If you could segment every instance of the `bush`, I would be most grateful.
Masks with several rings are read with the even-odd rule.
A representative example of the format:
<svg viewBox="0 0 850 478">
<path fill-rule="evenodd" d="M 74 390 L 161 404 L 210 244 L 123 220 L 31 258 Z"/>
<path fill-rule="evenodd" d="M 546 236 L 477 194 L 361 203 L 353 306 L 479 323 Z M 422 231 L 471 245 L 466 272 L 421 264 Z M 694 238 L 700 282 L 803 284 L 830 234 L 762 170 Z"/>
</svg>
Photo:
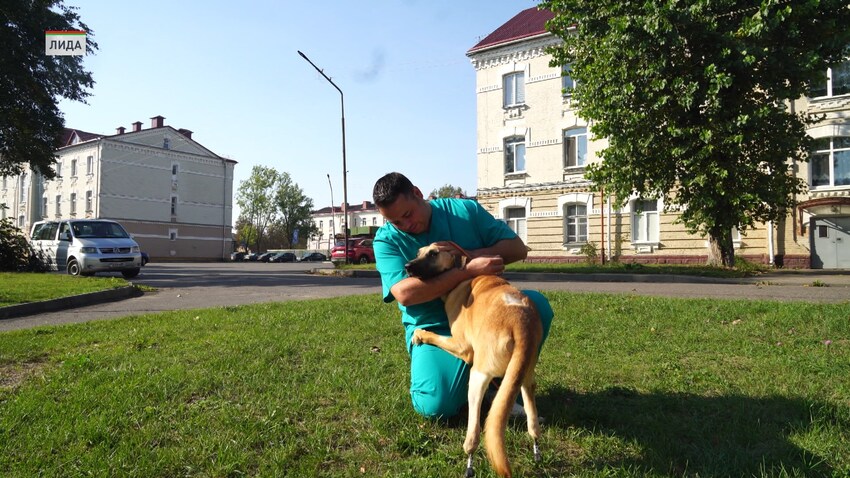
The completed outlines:
<svg viewBox="0 0 850 478">
<path fill-rule="evenodd" d="M 0 220 L 0 271 L 7 272 L 21 272 L 25 271 L 34 272 L 42 272 L 46 270 L 43 262 L 40 258 L 40 254 L 35 252 L 25 234 L 18 228 L 13 223 L 11 218 Z"/>
</svg>

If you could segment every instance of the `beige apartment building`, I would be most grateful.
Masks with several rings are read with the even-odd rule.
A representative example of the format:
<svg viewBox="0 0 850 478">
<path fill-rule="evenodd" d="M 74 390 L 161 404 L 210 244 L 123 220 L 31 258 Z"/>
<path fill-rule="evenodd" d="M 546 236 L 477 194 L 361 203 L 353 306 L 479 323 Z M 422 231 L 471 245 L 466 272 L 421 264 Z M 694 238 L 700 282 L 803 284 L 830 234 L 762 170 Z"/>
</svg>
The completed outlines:
<svg viewBox="0 0 850 478">
<path fill-rule="evenodd" d="M 349 224 L 349 237 L 368 236 L 373 236 L 377 229 L 384 224 L 385 220 L 373 203 L 369 201 L 364 201 L 360 204 L 348 204 L 344 211 L 342 206 L 330 206 L 313 211 L 311 216 L 318 232 L 307 241 L 307 249 L 323 252 L 329 251 L 334 245 L 336 240 L 341 240 L 345 233 L 342 225 Z M 346 213 L 348 221 L 344 220 Z"/>
<path fill-rule="evenodd" d="M 210 261 L 228 259 L 232 249 L 232 206 L 234 161 L 217 155 L 192 139 L 192 131 L 166 126 L 162 116 L 155 116 L 146 130 L 140 121 L 133 123 L 130 131 L 120 126 L 114 135 L 103 135 L 68 129 L 61 147 L 57 150 L 56 179 L 47 180 L 29 170 L 20 176 L 0 178 L 0 202 L 7 205 L 1 217 L 12 217 L 20 229 L 28 233 L 33 222 L 44 219 L 105 218 L 119 221 L 154 261 Z"/>
<path fill-rule="evenodd" d="M 663 202 L 634 197 L 624 207 L 614 207 L 606 195 L 593 191 L 584 176 L 585 165 L 598 160 L 597 152 L 606 146 L 605 138 L 594 138 L 564 88 L 570 86 L 569 68 L 550 66 L 551 56 L 546 53 L 547 47 L 559 44 L 561 39 L 545 31 L 545 23 L 553 14 L 535 7 L 522 11 L 466 52 L 476 72 L 477 118 L 478 201 L 498 218 L 507 222 L 530 246 L 529 261 L 564 262 L 585 260 L 583 246 L 590 244 L 608 260 L 640 263 L 699 264 L 708 260 L 708 238 L 688 234 L 681 225 L 674 223 L 676 212 L 665 212 Z M 809 192 L 798 200 L 800 205 L 781 222 L 764 224 L 743 234 L 733 231 L 736 254 L 754 262 L 794 268 L 850 268 L 850 60 L 830 70 L 827 84 L 788 106 L 794 110 L 823 114 L 825 118 L 808 132 L 819 144 L 810 164 L 795 165 L 795 173 L 809 184 Z"/>
</svg>

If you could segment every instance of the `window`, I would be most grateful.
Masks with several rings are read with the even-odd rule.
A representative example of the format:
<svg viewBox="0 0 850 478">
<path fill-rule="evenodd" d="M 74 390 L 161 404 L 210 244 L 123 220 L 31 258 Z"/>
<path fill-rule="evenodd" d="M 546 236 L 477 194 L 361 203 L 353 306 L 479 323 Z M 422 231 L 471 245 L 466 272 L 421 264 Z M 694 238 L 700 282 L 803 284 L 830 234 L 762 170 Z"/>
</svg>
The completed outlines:
<svg viewBox="0 0 850 478">
<path fill-rule="evenodd" d="M 75 216 L 76 212 L 76 201 L 77 197 L 76 193 L 71 193 L 70 196 L 70 214 Z"/>
<path fill-rule="evenodd" d="M 42 199 L 42 217 L 46 218 L 48 215 L 48 198 L 49 197 L 45 196 Z"/>
<path fill-rule="evenodd" d="M 588 238 L 587 208 L 586 204 L 564 204 L 564 244 L 571 244 L 586 243 Z"/>
<path fill-rule="evenodd" d="M 178 174 L 179 168 L 178 164 L 174 163 L 173 165 L 172 163 L 172 176 L 176 176 Z"/>
<path fill-rule="evenodd" d="M 828 137 L 817 139 L 810 160 L 810 183 L 812 187 L 826 187 L 850 185 L 850 137 Z"/>
<path fill-rule="evenodd" d="M 659 221 L 657 201 L 653 199 L 651 200 L 635 200 L 632 204 L 632 242 L 637 243 L 657 243 L 658 239 Z"/>
<path fill-rule="evenodd" d="M 503 106 L 506 107 L 520 105 L 525 103 L 524 94 L 524 72 L 516 72 L 503 76 Z"/>
<path fill-rule="evenodd" d="M 61 179 L 62 177 L 62 162 L 57 160 L 55 168 L 56 172 L 56 179 Z"/>
<path fill-rule="evenodd" d="M 61 216 L 61 195 L 56 195 L 55 200 L 55 213 L 57 216 Z"/>
<path fill-rule="evenodd" d="M 177 239 L 177 229 L 169 229 L 169 240 L 172 241 L 176 241 Z"/>
<path fill-rule="evenodd" d="M 170 139 L 168 138 L 164 138 L 163 141 L 163 148 L 166 149 L 170 149 Z"/>
<path fill-rule="evenodd" d="M 2 182 L 2 189 L 7 189 L 7 178 L 4 176 L 3 175 Z"/>
<path fill-rule="evenodd" d="M 511 207 L 505 209 L 505 214 L 506 222 L 510 228 L 512 230 L 521 238 L 525 241 L 526 235 L 526 210 L 522 207 Z"/>
<path fill-rule="evenodd" d="M 366 222 L 366 218 L 361 218 L 361 226 L 365 226 L 367 225 Z"/>
<path fill-rule="evenodd" d="M 562 66 L 562 94 L 564 97 L 568 97 L 572 96 L 572 92 L 575 88 L 576 82 L 574 78 L 572 78 L 572 69 L 571 64 L 567 64 Z"/>
<path fill-rule="evenodd" d="M 372 224 L 373 226 L 377 226 L 377 217 L 373 217 L 372 220 Z"/>
<path fill-rule="evenodd" d="M 323 229 L 323 222 L 321 219 L 318 223 L 318 228 L 321 232 Z"/>
<path fill-rule="evenodd" d="M 27 175 L 26 171 L 19 176 L 19 183 L 18 187 L 19 193 L 19 202 L 23 204 L 27 202 L 28 190 Z"/>
<path fill-rule="evenodd" d="M 177 197 L 175 196 L 171 196 L 171 207 L 170 211 L 172 216 L 176 215 Z"/>
<path fill-rule="evenodd" d="M 92 191 L 90 190 L 86 192 L 86 212 L 93 212 L 93 207 L 92 209 L 93 204 Z"/>
<path fill-rule="evenodd" d="M 850 94 L 850 61 L 846 61 L 827 69 L 827 80 L 825 83 L 812 87 L 809 93 L 809 97 L 829 97 Z"/>
<path fill-rule="evenodd" d="M 588 147 L 587 142 L 587 128 L 576 128 L 564 131 L 564 167 L 580 167 L 586 165 Z"/>
<path fill-rule="evenodd" d="M 76 177 L 77 175 L 77 159 L 72 159 L 71 162 L 71 177 Z"/>
<path fill-rule="evenodd" d="M 513 173 L 525 171 L 525 138 L 521 136 L 513 136 L 505 139 L 504 145 L 505 157 L 505 173 Z"/>
<path fill-rule="evenodd" d="M 89 175 L 93 174 L 93 166 L 94 168 L 93 156 L 89 156 L 87 157 L 86 168 L 86 174 Z"/>
</svg>

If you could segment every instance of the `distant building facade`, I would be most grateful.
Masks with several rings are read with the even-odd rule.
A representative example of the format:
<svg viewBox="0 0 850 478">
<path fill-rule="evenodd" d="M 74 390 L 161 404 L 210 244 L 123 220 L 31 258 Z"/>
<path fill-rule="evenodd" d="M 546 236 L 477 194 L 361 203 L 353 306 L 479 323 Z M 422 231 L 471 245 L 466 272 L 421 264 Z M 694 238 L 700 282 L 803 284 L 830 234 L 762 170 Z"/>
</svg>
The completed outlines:
<svg viewBox="0 0 850 478">
<path fill-rule="evenodd" d="M 364 201 L 358 205 L 348 205 L 347 209 L 348 221 L 344 221 L 344 212 L 342 206 L 327 207 L 313 211 L 312 218 L 318 232 L 310 238 L 307 244 L 307 249 L 322 251 L 327 251 L 331 249 L 337 240 L 343 240 L 345 232 L 344 224 L 349 224 L 349 237 L 373 236 L 376 230 L 386 222 L 378 211 L 377 207 L 371 201 Z"/>
<path fill-rule="evenodd" d="M 153 260 L 196 261 L 225 260 L 232 250 L 232 208 L 234 161 L 218 156 L 192 139 L 192 131 L 165 126 L 162 115 L 151 118 L 151 127 L 143 130 L 141 122 L 133 123 L 131 131 L 119 126 L 116 134 L 107 136 L 68 129 L 61 147 L 57 150 L 56 179 L 47 180 L 29 170 L 18 177 L 0 177 L 0 199 L 8 208 L 1 213 L 2 217 L 11 216 L 19 228 L 28 233 L 33 222 L 43 219 L 82 218 L 108 218 L 121 222 Z"/>
<path fill-rule="evenodd" d="M 508 223 L 530 246 L 529 261 L 566 262 L 583 260 L 589 244 L 609 259 L 641 263 L 704 263 L 708 256 L 708 238 L 688 234 L 681 224 L 674 224 L 677 212 L 665 212 L 663 202 L 634 197 L 622 208 L 613 207 L 608 196 L 591 190 L 592 184 L 583 177 L 586 165 L 599 160 L 598 152 L 606 146 L 606 139 L 593 137 L 565 88 L 573 86 L 568 67 L 551 66 L 547 48 L 561 43 L 561 39 L 546 31 L 545 23 L 553 14 L 535 7 L 522 11 L 466 52 L 476 72 L 477 120 L 477 200 L 498 218 Z M 755 262 L 793 267 L 850 268 L 850 83 L 850 60 L 830 70 L 828 84 L 788 106 L 796 111 L 807 111 L 826 115 L 807 131 L 819 144 L 810 164 L 795 165 L 795 174 L 807 181 L 810 190 L 782 222 L 758 225 L 744 235 L 732 231 L 737 255 Z"/>
</svg>

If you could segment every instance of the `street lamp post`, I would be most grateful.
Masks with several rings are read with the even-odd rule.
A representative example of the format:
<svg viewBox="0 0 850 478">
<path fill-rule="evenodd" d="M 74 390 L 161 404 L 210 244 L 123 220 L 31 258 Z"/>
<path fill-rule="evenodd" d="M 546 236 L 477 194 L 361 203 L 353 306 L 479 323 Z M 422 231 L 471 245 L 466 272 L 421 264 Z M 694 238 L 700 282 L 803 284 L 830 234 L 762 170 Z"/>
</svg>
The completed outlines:
<svg viewBox="0 0 850 478">
<path fill-rule="evenodd" d="M 344 96 L 342 90 L 319 68 L 302 52 L 299 49 L 298 54 L 303 58 L 331 84 L 340 94 L 341 108 L 342 141 L 343 183 L 343 192 L 344 196 L 343 205 L 343 219 L 345 258 L 345 263 L 348 263 L 349 241 L 349 237 L 347 203 L 347 172 L 346 159 L 345 136 L 344 101 Z"/>
<path fill-rule="evenodd" d="M 330 174 L 327 174 L 329 184 L 331 200 L 331 214 L 332 236 L 335 243 L 335 227 L 336 223 L 335 218 L 335 204 L 333 198 L 333 190 L 331 181 Z M 333 246 L 329 244 L 329 251 L 332 251 Z"/>
</svg>

